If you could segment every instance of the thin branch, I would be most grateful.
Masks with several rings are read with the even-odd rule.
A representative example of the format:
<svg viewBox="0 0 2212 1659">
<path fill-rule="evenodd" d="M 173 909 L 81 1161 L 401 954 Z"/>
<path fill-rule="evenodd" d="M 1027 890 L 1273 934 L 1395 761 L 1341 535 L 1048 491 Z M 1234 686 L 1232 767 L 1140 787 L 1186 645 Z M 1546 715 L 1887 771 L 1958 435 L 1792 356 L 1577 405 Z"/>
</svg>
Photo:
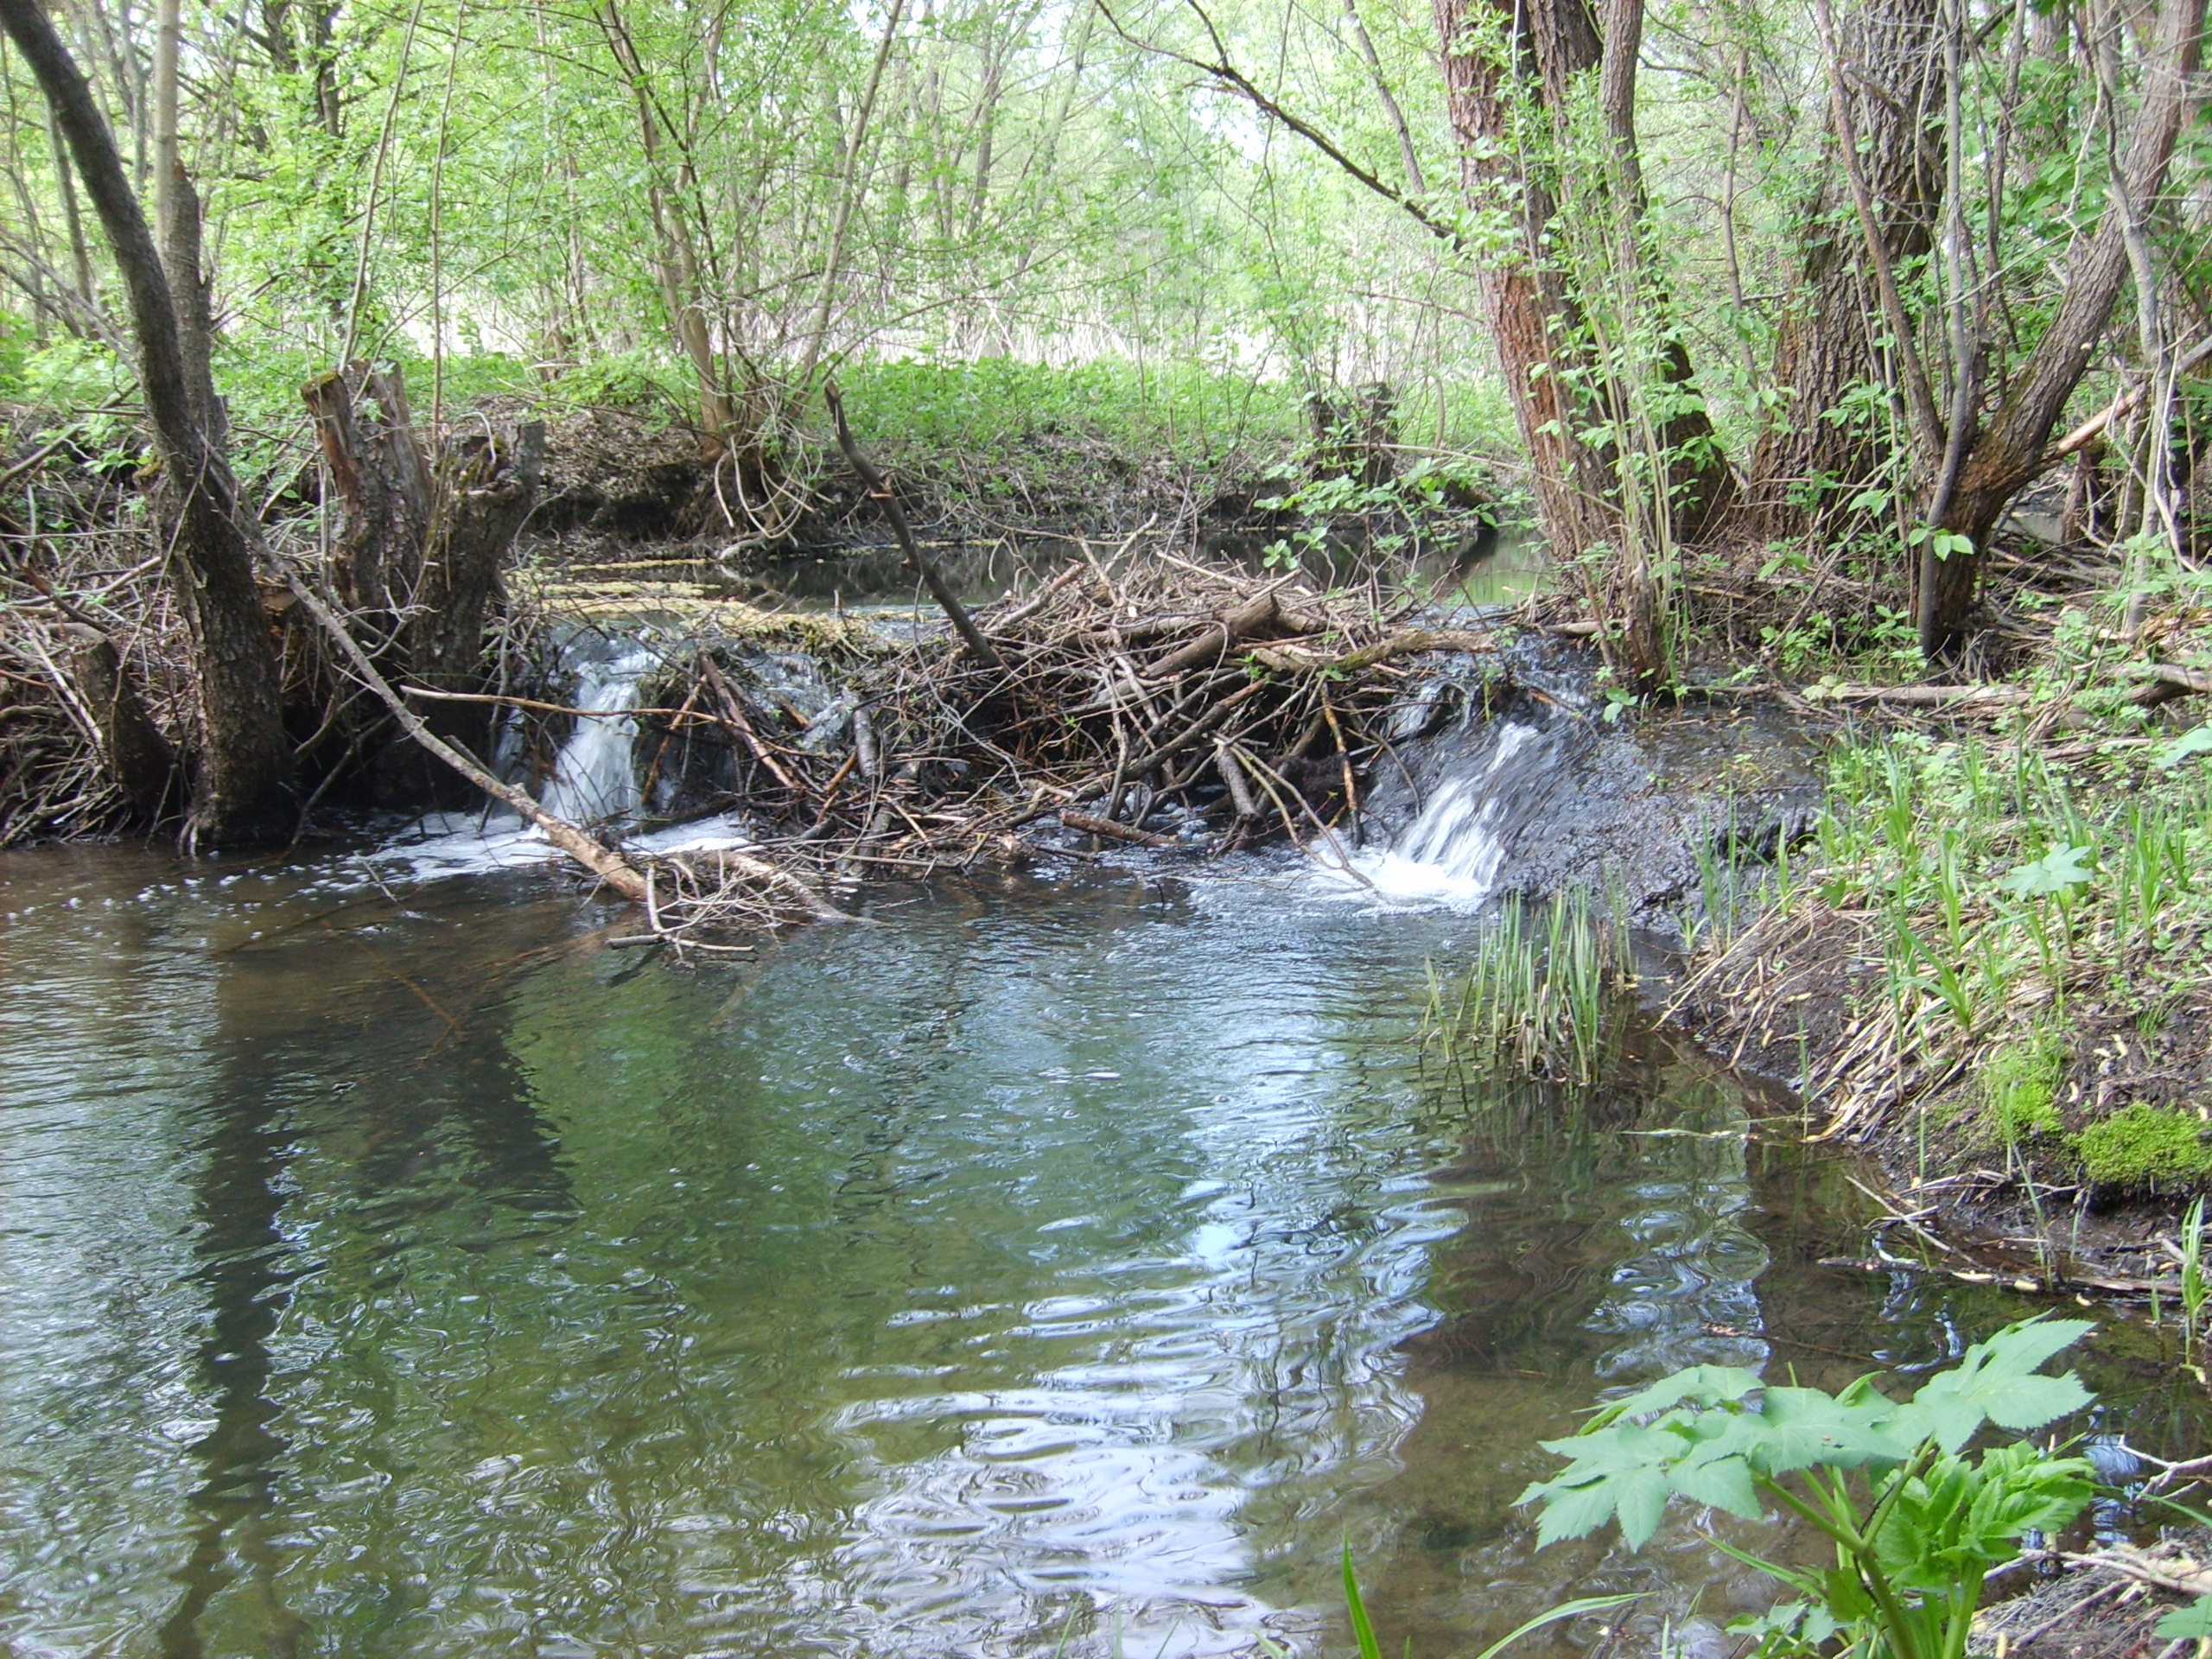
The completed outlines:
<svg viewBox="0 0 2212 1659">
<path fill-rule="evenodd" d="M 1226 48 L 1210 16 L 1192 0 L 1189 3 L 1205 26 L 1217 57 L 1210 62 L 1132 35 L 1125 29 L 1104 0 L 1096 0 L 1099 10 L 1116 35 L 1136 50 L 1183 65 L 1207 77 L 1224 90 L 1240 97 L 1264 115 L 1306 141 L 1360 185 L 1402 210 L 1428 232 L 1458 252 L 1465 245 L 1460 230 L 1432 214 L 1420 201 L 1390 186 L 1370 169 L 1354 160 L 1325 134 L 1268 97 L 1229 60 Z"/>
</svg>

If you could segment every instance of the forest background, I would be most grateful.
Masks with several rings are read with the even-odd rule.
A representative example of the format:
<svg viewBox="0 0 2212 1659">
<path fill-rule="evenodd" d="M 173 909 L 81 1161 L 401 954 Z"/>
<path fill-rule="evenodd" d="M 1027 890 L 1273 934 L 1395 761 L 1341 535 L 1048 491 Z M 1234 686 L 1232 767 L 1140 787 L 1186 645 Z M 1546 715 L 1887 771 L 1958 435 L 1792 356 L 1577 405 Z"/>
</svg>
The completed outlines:
<svg viewBox="0 0 2212 1659">
<path fill-rule="evenodd" d="M 508 653 L 502 563 L 541 498 L 546 422 L 614 407 L 670 440 L 692 495 L 672 529 L 713 556 L 834 540 L 855 505 L 824 410 L 831 379 L 901 484 L 1003 524 L 1050 497 L 1086 531 L 1124 531 L 1118 479 L 1166 479 L 1172 543 L 1217 510 L 1317 544 L 1351 520 L 1402 546 L 1432 507 L 1476 502 L 1530 527 L 1553 568 L 1552 620 L 1594 642 L 1610 710 L 1764 687 L 1799 716 L 1841 695 L 1967 726 L 1840 752 L 1819 867 L 1732 943 L 1726 904 L 1702 907 L 1728 991 L 1711 1025 L 1855 1123 L 1904 1125 L 1924 1174 L 1929 1099 L 1950 1100 L 1963 1148 L 2124 1189 L 2212 1181 L 2200 1096 L 2212 1075 L 2212 897 L 2194 877 L 2212 842 L 2211 726 L 2174 722 L 2212 683 L 2204 532 L 2212 311 L 2202 0 L 0 0 L 0 395 L 11 425 L 0 505 L 0 842 L 173 827 L 204 847 L 296 837 L 318 803 L 420 804 L 450 788 L 377 674 L 440 699 L 414 724 L 483 755 Z M 1816 1066 L 1797 973 L 1827 967 L 1833 1041 Z"/>
<path fill-rule="evenodd" d="M 1684 549 L 1798 586 L 1759 641 L 1769 651 L 1967 651 L 1982 555 L 2018 491 L 2071 461 L 2063 532 L 2124 548 L 2138 589 L 2171 581 L 2189 548 L 2186 487 L 2201 442 L 2208 289 L 2200 5 L 2194 0 L 1869 0 L 1853 6 L 1567 0 L 1094 4 L 515 4 L 74 0 L 53 13 L 161 237 L 186 336 L 203 328 L 233 464 L 270 499 L 296 486 L 315 449 L 300 387 L 355 359 L 400 361 L 432 426 L 494 392 L 554 410 L 645 398 L 728 458 L 722 529 L 769 541 L 794 531 L 828 452 L 817 385 L 842 371 L 874 433 L 1018 470 L 1063 426 L 1205 467 L 1310 442 L 1312 400 L 1386 385 L 1403 471 L 1497 479 L 1588 589 L 1622 677 L 1647 690 L 1668 678 L 1691 603 Z M 101 452 L 136 453 L 130 326 L 119 283 L 63 132 L 19 54 L 6 56 L 0 396 L 67 416 Z"/>
</svg>

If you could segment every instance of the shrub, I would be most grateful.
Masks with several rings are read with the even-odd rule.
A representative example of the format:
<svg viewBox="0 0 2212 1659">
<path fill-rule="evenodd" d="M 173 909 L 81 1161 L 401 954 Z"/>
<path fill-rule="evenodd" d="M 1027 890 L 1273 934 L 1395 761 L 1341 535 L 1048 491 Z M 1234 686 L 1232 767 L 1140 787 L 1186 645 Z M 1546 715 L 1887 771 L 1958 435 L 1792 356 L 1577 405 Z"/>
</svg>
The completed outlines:
<svg viewBox="0 0 2212 1659">
<path fill-rule="evenodd" d="M 1585 1535 L 1615 1520 L 1631 1550 L 1649 1541 L 1674 1497 L 1758 1522 L 1775 1503 L 1833 1542 L 1834 1565 L 1826 1568 L 1769 1560 L 1719 1540 L 1720 1548 L 1791 1586 L 1803 1598 L 1737 1627 L 1758 1640 L 1761 1659 L 1815 1659 L 1840 1635 L 1857 1659 L 1956 1659 L 1963 1654 L 1989 1567 L 2012 1556 L 2025 1532 L 2059 1530 L 2092 1497 L 2091 1465 L 2025 1439 L 1968 1452 L 1985 1425 L 2027 1434 L 2092 1403 L 2075 1376 L 2038 1376 L 2040 1366 L 2088 1332 L 2088 1322 L 2040 1319 L 2011 1326 L 1967 1350 L 1955 1367 L 1930 1377 L 1909 1402 L 1892 1402 L 1863 1377 L 1840 1393 L 1767 1384 L 1745 1370 L 1700 1365 L 1602 1408 L 1580 1434 L 1542 1444 L 1570 1464 L 1554 1478 L 1531 1485 L 1519 1501 L 1542 1503 L 1538 1543 Z"/>
</svg>

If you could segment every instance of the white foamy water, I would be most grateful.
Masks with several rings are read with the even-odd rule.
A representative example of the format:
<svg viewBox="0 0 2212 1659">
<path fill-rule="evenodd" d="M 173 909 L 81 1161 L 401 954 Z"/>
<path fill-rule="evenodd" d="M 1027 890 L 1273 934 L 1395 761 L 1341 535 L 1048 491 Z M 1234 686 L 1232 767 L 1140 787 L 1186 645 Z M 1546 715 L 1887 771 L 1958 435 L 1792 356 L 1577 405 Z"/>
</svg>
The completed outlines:
<svg viewBox="0 0 2212 1659">
<path fill-rule="evenodd" d="M 575 706 L 601 716 L 579 719 L 539 797 L 547 810 L 573 823 L 619 823 L 634 817 L 643 806 L 632 756 L 638 722 L 626 710 L 636 708 L 640 681 L 660 659 L 650 650 L 637 646 L 608 661 L 582 665 Z M 563 858 L 536 826 L 503 807 L 480 811 L 428 814 L 379 849 L 371 860 L 380 874 L 423 881 L 558 862 Z M 751 843 L 739 817 L 726 815 L 670 827 L 624 841 L 626 849 L 647 856 L 739 849 Z"/>
<path fill-rule="evenodd" d="M 1500 726 L 1495 742 L 1474 766 L 1439 786 L 1392 846 L 1357 854 L 1351 862 L 1361 882 L 1338 873 L 1330 876 L 1331 886 L 1349 896 L 1366 896 L 1392 902 L 1475 910 L 1493 894 L 1508 848 L 1503 834 L 1515 791 L 1511 785 L 1517 770 L 1510 764 L 1538 737 L 1536 728 L 1515 722 Z"/>
<path fill-rule="evenodd" d="M 633 817 L 642 804 L 632 753 L 638 728 L 634 715 L 613 712 L 635 709 L 639 680 L 660 660 L 655 653 L 639 646 L 607 663 L 586 664 L 582 670 L 576 706 L 600 717 L 577 719 L 576 728 L 562 750 L 554 776 L 541 796 L 541 804 L 553 815 L 576 824 Z"/>
</svg>

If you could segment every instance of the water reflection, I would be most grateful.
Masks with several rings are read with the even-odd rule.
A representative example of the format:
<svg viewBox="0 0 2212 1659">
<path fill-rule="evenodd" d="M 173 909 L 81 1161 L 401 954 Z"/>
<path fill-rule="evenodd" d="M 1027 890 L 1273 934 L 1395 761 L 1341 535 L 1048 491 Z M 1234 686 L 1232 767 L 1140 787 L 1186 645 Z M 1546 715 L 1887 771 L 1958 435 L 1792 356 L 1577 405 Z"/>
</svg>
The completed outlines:
<svg viewBox="0 0 2212 1659">
<path fill-rule="evenodd" d="M 193 885 L 124 854 L 1 862 L 0 944 L 22 990 L 1 1012 L 0 1238 L 0 1644 L 34 1654 L 1033 1654 L 1224 1655 L 1332 1628 L 1338 1544 L 1349 1530 L 1421 1652 L 1453 1652 L 1573 1586 L 1714 1582 L 1712 1548 L 1681 1529 L 1634 1564 L 1597 1547 L 1535 1556 L 1510 1501 L 1593 1393 L 1701 1358 L 1751 1364 L 1814 1326 L 1777 1312 L 1777 1294 L 1862 1323 L 1880 1288 L 1806 1278 L 1800 1238 L 1833 1211 L 1799 1157 L 1749 1146 L 1741 1096 L 1707 1070 L 1656 1049 L 1580 1096 L 1426 1071 L 1406 1040 L 1427 955 L 1449 955 L 1464 918 L 1369 915 L 1240 887 L 1193 899 L 1138 884 L 906 894 L 871 927 L 800 932 L 739 970 L 683 971 L 590 945 L 594 913 L 543 877 L 482 877 L 363 901 L 312 864 Z"/>
</svg>

